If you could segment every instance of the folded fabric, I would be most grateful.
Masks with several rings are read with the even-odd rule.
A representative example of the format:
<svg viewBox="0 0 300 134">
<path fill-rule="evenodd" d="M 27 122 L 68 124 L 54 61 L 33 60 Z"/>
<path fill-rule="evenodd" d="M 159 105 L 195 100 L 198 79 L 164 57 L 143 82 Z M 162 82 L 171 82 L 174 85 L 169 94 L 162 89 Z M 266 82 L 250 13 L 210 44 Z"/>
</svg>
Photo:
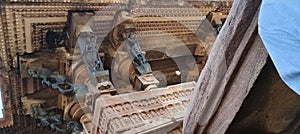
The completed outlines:
<svg viewBox="0 0 300 134">
<path fill-rule="evenodd" d="M 300 0 L 290 0 L 286 1 L 278 0 L 263 0 L 260 12 L 259 19 L 259 33 L 266 48 L 279 74 L 285 83 L 293 90 L 300 96 L 300 9 L 296 9 L 300 7 Z"/>
</svg>

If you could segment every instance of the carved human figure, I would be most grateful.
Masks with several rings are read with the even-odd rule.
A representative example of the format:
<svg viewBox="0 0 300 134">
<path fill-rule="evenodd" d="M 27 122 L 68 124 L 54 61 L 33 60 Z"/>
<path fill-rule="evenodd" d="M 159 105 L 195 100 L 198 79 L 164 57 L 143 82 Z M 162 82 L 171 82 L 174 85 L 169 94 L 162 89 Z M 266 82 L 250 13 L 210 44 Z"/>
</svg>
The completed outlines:
<svg viewBox="0 0 300 134">
<path fill-rule="evenodd" d="M 157 97 L 156 100 L 157 103 L 161 103 L 160 97 Z"/>
<path fill-rule="evenodd" d="M 99 123 L 101 127 L 105 126 L 105 120 L 102 118 L 99 122 Z"/>
<path fill-rule="evenodd" d="M 114 107 L 115 111 L 119 112 L 123 112 L 124 109 L 123 109 L 122 105 L 117 105 Z"/>
<path fill-rule="evenodd" d="M 153 110 L 150 111 L 151 114 L 154 118 L 160 116 Z"/>
<path fill-rule="evenodd" d="M 176 92 L 173 93 L 175 98 L 179 98 L 179 94 Z"/>
<path fill-rule="evenodd" d="M 146 107 L 148 104 L 149 103 L 145 100 L 142 100 L 141 103 L 143 107 Z"/>
<path fill-rule="evenodd" d="M 167 101 L 166 97 L 164 96 L 166 95 L 161 95 L 163 96 L 160 96 L 162 102 L 163 102 Z"/>
<path fill-rule="evenodd" d="M 132 114 L 130 118 L 136 123 L 137 123 L 141 122 L 141 118 L 136 114 L 133 114 L 133 116 Z"/>
<path fill-rule="evenodd" d="M 175 105 L 168 105 L 167 108 L 170 112 L 176 113 L 177 111 L 175 107 L 173 106 Z"/>
<path fill-rule="evenodd" d="M 83 56 L 84 61 L 87 67 L 91 72 L 100 71 L 104 70 L 103 67 L 103 65 L 99 57 L 98 52 L 98 47 L 96 43 L 97 39 L 97 38 L 90 27 L 84 27 L 83 31 L 79 34 L 78 41 L 77 40 L 80 49 Z"/>
<path fill-rule="evenodd" d="M 122 125 L 121 121 L 117 118 L 116 118 L 112 120 L 111 123 L 112 129 L 115 130 L 120 128 L 124 126 Z"/>
<path fill-rule="evenodd" d="M 179 93 L 180 97 L 185 97 L 185 93 L 184 95 L 183 91 L 180 91 Z"/>
<path fill-rule="evenodd" d="M 169 94 L 168 93 L 167 98 L 169 101 L 173 100 L 173 98 L 171 94 Z"/>
<path fill-rule="evenodd" d="M 150 101 L 150 102 L 152 105 L 157 104 L 157 100 L 156 102 L 155 98 L 151 98 Z"/>
<path fill-rule="evenodd" d="M 151 66 L 150 65 L 145 57 L 145 56 L 142 52 L 141 48 L 137 41 L 135 36 L 134 33 L 126 33 L 128 34 L 123 34 L 125 41 L 127 47 L 128 53 L 130 57 L 133 61 L 132 62 L 136 70 L 139 75 L 146 74 L 152 72 Z"/>
<path fill-rule="evenodd" d="M 123 106 L 125 110 L 131 110 L 132 108 L 133 107 L 129 104 L 131 103 L 125 103 Z"/>
<path fill-rule="evenodd" d="M 133 104 L 135 107 L 139 107 L 139 103 L 135 101 L 134 100 Z"/>
<path fill-rule="evenodd" d="M 142 112 L 141 115 L 144 120 L 147 120 L 151 118 L 144 112 Z"/>
<path fill-rule="evenodd" d="M 149 119 L 153 119 L 155 116 L 154 117 L 150 111 L 149 110 L 146 114 L 148 115 Z"/>
<path fill-rule="evenodd" d="M 127 116 L 123 116 L 125 117 L 122 117 L 122 120 L 123 124 L 130 125 L 134 124 L 133 123 L 131 119 Z"/>
<path fill-rule="evenodd" d="M 162 108 L 160 108 L 159 111 L 160 115 L 162 115 L 166 114 L 166 110 Z"/>
<path fill-rule="evenodd" d="M 108 107 L 104 109 L 103 112 L 104 116 L 107 116 L 114 113 L 114 110 L 110 107 Z"/>
</svg>

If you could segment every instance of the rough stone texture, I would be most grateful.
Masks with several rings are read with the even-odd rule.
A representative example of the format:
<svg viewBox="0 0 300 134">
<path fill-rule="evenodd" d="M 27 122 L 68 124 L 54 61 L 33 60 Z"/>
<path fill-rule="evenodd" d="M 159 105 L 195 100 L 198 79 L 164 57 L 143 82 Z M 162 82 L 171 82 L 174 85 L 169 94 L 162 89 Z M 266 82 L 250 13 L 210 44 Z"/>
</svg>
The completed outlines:
<svg viewBox="0 0 300 134">
<path fill-rule="evenodd" d="M 51 130 L 50 128 L 38 127 L 37 124 L 38 121 L 36 119 L 29 116 L 19 115 L 15 115 L 13 116 L 14 124 L 13 126 L 1 129 L 0 128 L 0 133 L 3 134 L 58 134 L 58 133 Z"/>
<path fill-rule="evenodd" d="M 240 1 L 235 1 L 225 24 L 213 47 L 207 63 L 200 77 L 192 97 L 184 122 L 184 133 L 225 133 L 236 114 L 239 110 L 244 100 L 248 94 L 266 62 L 267 54 L 257 33 L 257 23 L 258 9 L 261 1 L 251 0 L 238 0 Z"/>
<path fill-rule="evenodd" d="M 2 108 L 3 116 L 5 118 L 1 118 L 0 121 L 0 128 L 7 127 L 13 125 L 13 116 L 12 111 L 13 113 L 12 104 L 12 99 L 8 99 L 12 97 L 12 93 L 10 89 L 10 84 L 9 74 L 5 69 L 1 68 L 0 69 L 0 87 L 2 98 L 3 110 Z"/>
</svg>

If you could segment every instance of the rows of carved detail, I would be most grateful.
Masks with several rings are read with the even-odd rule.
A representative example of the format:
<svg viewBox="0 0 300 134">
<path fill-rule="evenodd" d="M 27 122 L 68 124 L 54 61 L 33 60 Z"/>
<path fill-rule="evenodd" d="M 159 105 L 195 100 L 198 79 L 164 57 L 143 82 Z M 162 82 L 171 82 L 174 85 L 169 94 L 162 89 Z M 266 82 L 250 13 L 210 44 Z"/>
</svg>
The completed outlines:
<svg viewBox="0 0 300 134">
<path fill-rule="evenodd" d="M 19 2 L 26 3 L 24 2 L 35 3 L 57 3 L 55 2 L 60 3 L 100 3 L 98 2 L 103 3 L 124 3 L 127 1 L 121 0 L 99 0 L 101 1 L 97 0 L 4 0 L 4 1 L 13 3 L 14 2 Z"/>
<path fill-rule="evenodd" d="M 6 69 L 9 68 L 8 64 L 8 60 L 6 48 L 4 38 L 4 34 L 2 20 L 1 13 L 0 16 L 0 54 L 1 52 L 0 57 L 0 61 L 1 59 L 0 63 L 3 64 L 0 66 L 4 66 Z M 0 8 L 2 11 L 1 7 Z"/>
<path fill-rule="evenodd" d="M 160 123 L 166 123 L 177 117 L 172 116 L 172 115 L 180 113 L 180 114 L 184 115 L 185 109 L 187 103 L 176 103 L 174 104 L 170 104 L 166 106 L 148 110 L 131 114 L 132 115 L 128 115 L 118 116 L 108 120 L 108 132 L 111 133 L 120 133 L 126 131 L 128 131 L 132 129 L 144 126 L 148 124 L 155 124 L 155 122 L 157 126 L 164 125 Z M 167 118 L 167 122 L 163 122 L 161 121 Z"/>
<path fill-rule="evenodd" d="M 110 131 L 124 131 L 128 129 L 145 125 L 145 121 L 162 118 L 166 116 L 165 113 L 170 113 L 166 115 L 170 115 L 172 113 L 184 112 L 186 107 L 189 100 L 189 97 L 193 89 L 188 89 L 188 90 L 170 93 L 170 94 L 159 95 L 158 97 L 148 99 L 144 99 L 139 101 L 127 102 L 122 104 L 118 104 L 104 108 L 102 112 L 101 111 L 101 116 L 99 122 L 99 126 L 101 130 L 105 132 Z M 127 126 L 117 125 L 114 123 L 113 124 L 114 120 L 118 120 L 121 116 L 123 119 L 127 119 L 127 123 L 130 122 L 133 124 Z M 119 130 L 115 127 L 118 126 Z"/>
<path fill-rule="evenodd" d="M 0 7 L 4 9 L 4 12 L 2 12 L 1 16 L 5 18 L 2 22 L 2 23 L 6 25 L 5 29 L 3 29 L 7 32 L 2 32 L 2 34 L 6 34 L 4 36 L 6 47 L 9 47 L 8 55 L 10 55 L 10 57 L 16 57 L 16 53 L 22 54 L 24 53 L 26 48 L 25 43 L 25 25 L 24 18 L 29 18 L 52 17 L 66 17 L 68 13 L 69 10 L 79 10 L 77 9 L 84 10 L 115 10 L 116 6 L 103 6 L 105 7 L 98 5 L 100 4 L 90 5 L 78 5 L 74 6 L 71 4 L 66 3 L 65 5 L 59 4 L 54 4 L 50 6 L 41 4 L 43 5 L 38 4 L 34 5 L 19 5 L 21 4 L 15 5 L 13 4 L 3 5 Z M 34 46 L 32 47 L 36 48 L 40 48 L 39 44 L 36 44 L 41 40 L 38 38 L 34 38 L 38 40 L 39 40 L 39 41 L 33 40 Z M 13 67 L 17 67 L 16 59 L 12 59 L 13 61 Z M 48 28 L 51 28 L 53 26 L 49 25 L 48 24 Z M 2 49 L 4 45 L 4 44 L 2 44 Z M 6 58 L 7 61 L 10 58 Z M 3 51 L 6 49 L 2 50 Z"/>
</svg>

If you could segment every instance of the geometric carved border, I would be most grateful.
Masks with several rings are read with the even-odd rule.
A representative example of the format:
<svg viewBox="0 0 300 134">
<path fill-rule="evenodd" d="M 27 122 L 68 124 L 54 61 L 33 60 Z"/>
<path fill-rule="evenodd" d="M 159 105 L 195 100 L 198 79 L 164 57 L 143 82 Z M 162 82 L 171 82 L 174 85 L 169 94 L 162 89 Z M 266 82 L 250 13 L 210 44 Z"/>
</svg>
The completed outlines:
<svg viewBox="0 0 300 134">
<path fill-rule="evenodd" d="M 11 94 L 9 78 L 9 73 L 7 71 L 3 70 L 0 69 L 0 81 L 1 91 L 3 107 L 3 117 L 4 118 L 0 119 L 0 128 L 8 127 L 13 125 L 13 117 L 11 103 Z"/>
<path fill-rule="evenodd" d="M 24 18 L 25 25 L 25 29 L 26 45 L 26 52 L 28 53 L 32 53 L 34 50 L 32 42 L 32 24 L 37 23 L 50 23 L 65 22 L 67 21 L 67 17 L 49 17 L 45 18 Z"/>
</svg>

